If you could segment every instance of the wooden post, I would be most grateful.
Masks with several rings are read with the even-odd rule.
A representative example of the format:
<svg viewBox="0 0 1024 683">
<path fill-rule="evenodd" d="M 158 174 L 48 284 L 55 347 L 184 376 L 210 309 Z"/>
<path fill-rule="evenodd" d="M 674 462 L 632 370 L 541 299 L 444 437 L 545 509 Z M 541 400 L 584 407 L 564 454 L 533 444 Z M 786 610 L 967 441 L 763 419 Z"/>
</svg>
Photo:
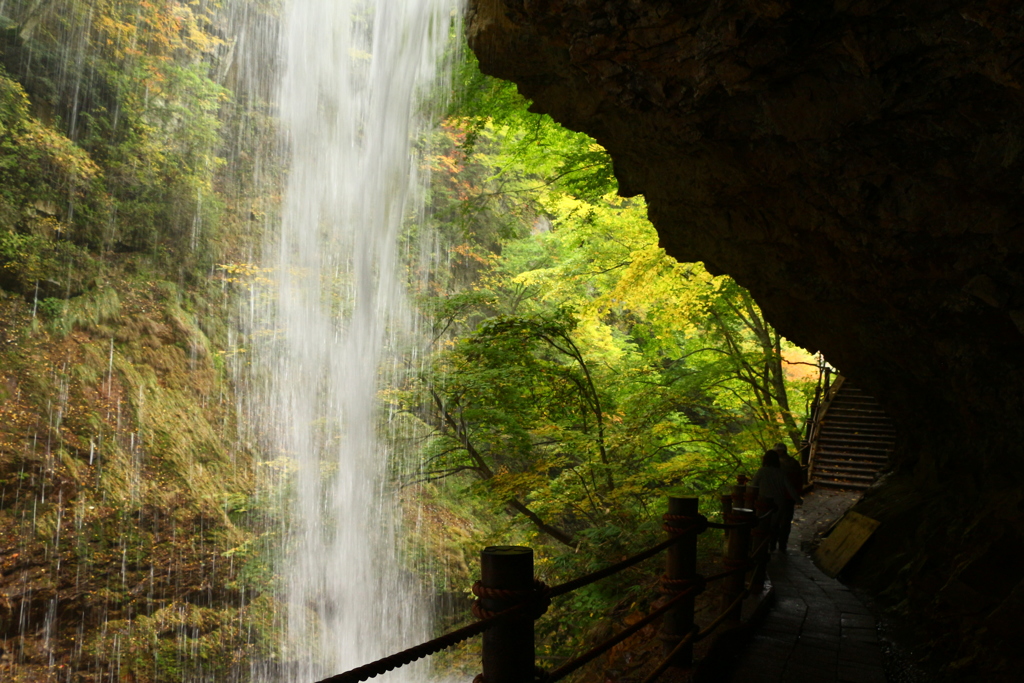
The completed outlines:
<svg viewBox="0 0 1024 683">
<path fill-rule="evenodd" d="M 727 553 L 723 564 L 727 570 L 738 569 L 747 564 L 750 548 L 751 529 L 749 522 L 755 519 L 755 512 L 750 509 L 734 507 L 730 515 L 725 518 L 726 523 L 744 525 L 728 529 L 728 540 Z M 723 608 L 733 603 L 745 589 L 745 572 L 738 572 L 725 578 L 724 583 Z M 729 622 L 738 623 L 741 617 L 742 603 L 732 609 L 728 618 Z"/>
<path fill-rule="evenodd" d="M 534 626 L 532 615 L 525 614 L 507 619 L 483 633 L 482 662 L 485 683 L 532 683 L 535 669 Z M 525 593 L 533 589 L 533 552 L 531 548 L 519 546 L 492 546 L 484 549 L 481 554 L 481 583 L 484 588 Z M 490 612 L 499 612 L 509 608 L 521 601 L 515 598 L 481 597 L 481 607 Z"/>
<path fill-rule="evenodd" d="M 733 507 L 733 502 L 731 494 L 723 494 L 720 496 L 722 519 L 727 520 L 732 513 Z M 723 554 L 726 550 L 728 541 L 728 534 L 723 534 Z"/>
<path fill-rule="evenodd" d="M 697 576 L 696 567 L 698 530 L 694 529 L 683 536 L 682 540 L 668 548 L 666 556 L 666 578 L 668 582 L 663 591 L 670 600 L 678 590 L 685 590 L 692 586 Z M 688 597 L 683 598 L 663 616 L 660 638 L 663 643 L 664 652 L 667 656 L 676 647 L 680 640 L 691 632 L 694 626 L 694 607 L 696 592 L 692 592 Z M 668 515 L 687 517 L 697 522 L 699 512 L 699 500 L 695 498 L 669 497 L 668 502 Z M 674 667 L 686 668 L 692 665 L 693 644 L 689 644 L 680 649 L 673 658 L 670 665 Z M 689 526 L 692 522 L 672 520 L 671 526 L 678 528 Z"/>
<path fill-rule="evenodd" d="M 724 494 L 720 496 L 721 507 L 721 511 L 723 515 L 723 518 L 731 513 L 733 506 L 733 501 L 731 495 Z"/>
<path fill-rule="evenodd" d="M 746 485 L 748 479 L 745 475 L 738 475 L 737 479 L 737 483 L 732 490 L 732 508 L 741 508 L 745 507 Z"/>
</svg>

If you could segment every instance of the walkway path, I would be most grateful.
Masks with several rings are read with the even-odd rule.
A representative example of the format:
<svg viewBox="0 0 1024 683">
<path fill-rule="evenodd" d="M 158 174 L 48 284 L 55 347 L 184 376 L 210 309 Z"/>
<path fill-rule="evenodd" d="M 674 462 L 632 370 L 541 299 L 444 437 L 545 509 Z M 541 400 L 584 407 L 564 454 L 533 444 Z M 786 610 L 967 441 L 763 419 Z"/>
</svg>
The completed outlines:
<svg viewBox="0 0 1024 683">
<path fill-rule="evenodd" d="M 831 523 L 860 494 L 838 491 L 817 491 L 808 495 L 803 508 L 797 508 L 788 554 L 773 554 L 768 571 L 776 591 L 776 603 L 738 661 L 732 679 L 738 683 L 886 683 L 875 620 L 868 609 L 841 583 L 824 575 L 799 547 L 808 543 L 817 531 Z"/>
</svg>

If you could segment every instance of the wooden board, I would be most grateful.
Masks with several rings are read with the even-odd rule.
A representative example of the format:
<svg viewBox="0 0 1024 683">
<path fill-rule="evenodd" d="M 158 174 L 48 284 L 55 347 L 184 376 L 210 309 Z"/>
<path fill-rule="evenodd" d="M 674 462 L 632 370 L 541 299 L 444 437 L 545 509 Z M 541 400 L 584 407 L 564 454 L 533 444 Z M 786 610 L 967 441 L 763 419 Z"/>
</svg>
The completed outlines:
<svg viewBox="0 0 1024 683">
<path fill-rule="evenodd" d="M 832 532 L 822 543 L 817 550 L 815 558 L 822 571 L 831 577 L 835 577 L 854 556 L 879 526 L 879 522 L 851 510 L 843 518 Z"/>
</svg>

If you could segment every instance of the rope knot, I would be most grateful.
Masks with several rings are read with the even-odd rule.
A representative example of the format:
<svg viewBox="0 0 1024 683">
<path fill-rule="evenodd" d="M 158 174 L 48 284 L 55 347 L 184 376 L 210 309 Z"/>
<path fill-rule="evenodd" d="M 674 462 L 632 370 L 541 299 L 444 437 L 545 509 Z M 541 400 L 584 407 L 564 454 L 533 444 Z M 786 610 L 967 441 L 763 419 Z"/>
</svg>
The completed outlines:
<svg viewBox="0 0 1024 683">
<path fill-rule="evenodd" d="M 707 583 L 705 577 L 701 575 L 696 575 L 692 577 L 684 579 L 671 579 L 666 575 L 662 575 L 660 579 L 660 592 L 665 595 L 675 595 L 692 590 L 696 594 L 703 592 L 706 588 Z"/>
<path fill-rule="evenodd" d="M 676 536 L 694 532 L 698 534 L 702 533 L 708 528 L 709 520 L 704 516 L 699 514 L 692 516 L 668 514 L 664 514 L 662 527 L 665 532 L 671 535 Z"/>
<path fill-rule="evenodd" d="M 472 614 L 479 619 L 487 619 L 515 606 L 526 603 L 531 604 L 531 609 L 525 613 L 534 620 L 545 614 L 551 603 L 548 593 L 550 588 L 541 581 L 535 579 L 532 587 L 528 589 L 518 590 L 491 588 L 484 586 L 479 580 L 472 585 L 472 592 L 478 599 L 472 605 Z M 502 610 L 494 611 L 485 609 L 482 605 L 483 599 L 498 600 L 508 603 Z"/>
</svg>

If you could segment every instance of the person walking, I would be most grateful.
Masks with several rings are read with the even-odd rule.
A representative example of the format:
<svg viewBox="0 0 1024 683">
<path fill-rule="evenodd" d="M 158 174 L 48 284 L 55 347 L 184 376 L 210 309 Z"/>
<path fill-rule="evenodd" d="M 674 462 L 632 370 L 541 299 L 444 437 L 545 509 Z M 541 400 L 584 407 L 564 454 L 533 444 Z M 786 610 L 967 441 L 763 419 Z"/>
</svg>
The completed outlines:
<svg viewBox="0 0 1024 683">
<path fill-rule="evenodd" d="M 774 450 L 779 453 L 780 463 L 780 469 L 797 493 L 801 494 L 803 487 L 803 471 L 798 461 L 788 454 L 786 445 L 780 442 L 774 445 Z M 787 491 L 785 504 L 781 510 L 778 529 L 778 543 L 781 550 L 785 552 L 787 547 L 796 501 L 799 495 L 794 497 Z"/>
<path fill-rule="evenodd" d="M 759 500 L 772 503 L 774 507 L 770 522 L 772 537 L 769 543 L 769 550 L 775 550 L 776 544 L 784 554 L 789 535 L 789 524 L 792 520 L 793 506 L 803 502 L 798 490 L 781 469 L 779 453 L 775 449 L 764 452 L 761 465 L 750 484 L 759 488 Z M 788 519 L 783 530 L 783 521 L 788 510 Z"/>
</svg>

